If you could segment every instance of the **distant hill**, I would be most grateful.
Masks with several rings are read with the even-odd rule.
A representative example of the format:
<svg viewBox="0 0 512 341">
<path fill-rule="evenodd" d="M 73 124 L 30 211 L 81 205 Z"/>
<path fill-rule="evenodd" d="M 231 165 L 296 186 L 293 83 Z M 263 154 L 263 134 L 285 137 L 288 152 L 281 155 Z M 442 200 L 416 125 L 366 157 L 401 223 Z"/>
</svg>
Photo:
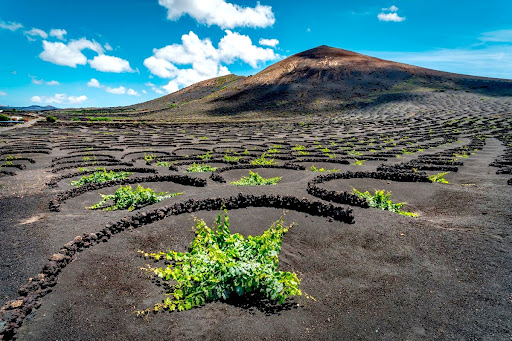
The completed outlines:
<svg viewBox="0 0 512 341">
<path fill-rule="evenodd" d="M 0 106 L 0 110 L 10 110 L 15 109 L 19 111 L 45 111 L 52 110 L 56 110 L 60 109 L 52 106 L 46 106 L 30 105 L 32 106 L 24 107 L 16 107 L 4 106 Z"/>
<path fill-rule="evenodd" d="M 170 118 L 188 117 L 193 118 L 208 116 L 213 117 L 260 113 L 289 114 L 301 114 L 315 112 L 335 112 L 367 100 L 388 101 L 401 94 L 416 91 L 446 91 L 450 90 L 475 91 L 493 95 L 512 95 L 512 81 L 448 73 L 376 58 L 345 50 L 323 45 L 294 55 L 272 65 L 255 75 L 247 77 L 231 75 L 216 78 L 197 83 L 179 91 L 154 100 L 128 107 L 124 109 L 146 112 L 149 118 L 166 120 Z"/>
</svg>

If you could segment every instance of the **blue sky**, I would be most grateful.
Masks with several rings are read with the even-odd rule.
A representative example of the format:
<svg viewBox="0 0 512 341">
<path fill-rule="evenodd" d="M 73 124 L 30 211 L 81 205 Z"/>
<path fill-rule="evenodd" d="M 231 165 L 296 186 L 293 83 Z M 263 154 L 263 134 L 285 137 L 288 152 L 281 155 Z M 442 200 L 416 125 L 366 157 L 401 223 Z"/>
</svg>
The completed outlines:
<svg viewBox="0 0 512 341">
<path fill-rule="evenodd" d="M 250 75 L 285 57 L 323 44 L 355 51 L 373 56 L 446 71 L 483 76 L 512 79 L 512 0 L 475 1 L 471 0 L 395 0 L 335 0 L 331 1 L 273 0 L 250 1 L 246 0 L 135 0 L 113 1 L 25 0 L 7 1 L 0 1 L 0 105 L 22 106 L 36 104 L 63 107 L 86 107 L 127 105 L 153 99 L 201 80 L 229 73 Z"/>
</svg>

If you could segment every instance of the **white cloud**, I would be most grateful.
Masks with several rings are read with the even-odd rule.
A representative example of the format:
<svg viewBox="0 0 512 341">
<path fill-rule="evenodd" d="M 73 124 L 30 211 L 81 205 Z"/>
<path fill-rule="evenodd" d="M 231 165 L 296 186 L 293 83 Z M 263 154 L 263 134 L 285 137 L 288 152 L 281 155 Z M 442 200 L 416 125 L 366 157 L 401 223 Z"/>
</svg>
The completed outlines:
<svg viewBox="0 0 512 341">
<path fill-rule="evenodd" d="M 158 58 L 152 56 L 144 60 L 144 65 L 155 75 L 162 78 L 171 78 L 177 75 L 178 70 L 176 66 L 170 62 L 164 59 Z"/>
<path fill-rule="evenodd" d="M 136 91 L 130 88 L 131 89 L 128 89 L 126 93 L 129 95 L 136 96 L 140 96 L 140 94 Z"/>
<path fill-rule="evenodd" d="M 162 87 L 167 93 L 171 93 L 175 92 L 179 90 L 179 87 L 177 81 L 173 80 L 171 80 L 168 84 Z"/>
<path fill-rule="evenodd" d="M 275 47 L 279 44 L 279 40 L 275 39 L 266 39 L 262 38 L 259 40 L 259 44 L 265 46 Z"/>
<path fill-rule="evenodd" d="M 28 31 L 24 31 L 27 36 L 38 36 L 44 39 L 46 39 L 48 38 L 48 34 L 44 31 L 40 29 L 36 28 L 32 28 L 32 29 Z M 34 39 L 29 37 L 29 40 Z"/>
<path fill-rule="evenodd" d="M 230 64 L 239 59 L 249 64 L 254 68 L 256 68 L 259 62 L 273 60 L 277 59 L 278 57 L 272 49 L 258 47 L 252 44 L 252 42 L 249 36 L 243 35 L 226 30 L 226 36 L 223 37 L 219 43 L 219 50 L 222 60 Z"/>
<path fill-rule="evenodd" d="M 93 78 L 91 78 L 89 82 L 87 84 L 88 87 L 101 88 L 102 86 L 97 79 Z"/>
<path fill-rule="evenodd" d="M 6 29 L 11 31 L 15 31 L 21 28 L 23 28 L 23 26 L 21 23 L 11 22 L 7 22 L 1 21 L 0 24 L 0 28 Z"/>
<path fill-rule="evenodd" d="M 105 50 L 110 51 L 114 50 L 113 49 L 109 43 L 108 43 L 104 44 L 104 46 Z"/>
<path fill-rule="evenodd" d="M 308 32 L 311 32 L 311 29 L 309 28 L 308 27 L 306 31 Z"/>
<path fill-rule="evenodd" d="M 124 94 L 125 94 L 127 90 L 124 86 L 120 86 L 116 88 L 107 87 L 106 90 L 106 91 L 110 93 L 119 95 Z"/>
<path fill-rule="evenodd" d="M 118 57 L 110 56 L 101 54 L 96 56 L 91 60 L 88 61 L 91 67 L 99 71 L 104 72 L 112 72 L 116 73 L 129 72 L 134 72 L 130 65 L 128 61 Z"/>
<path fill-rule="evenodd" d="M 52 29 L 50 32 L 50 36 L 55 37 L 58 39 L 63 40 L 65 39 L 64 36 L 65 35 L 67 34 L 67 31 L 63 29 Z"/>
<path fill-rule="evenodd" d="M 87 100 L 87 97 L 84 95 L 82 95 L 77 97 L 73 96 L 70 96 L 67 98 L 69 103 L 72 104 L 79 104 Z"/>
<path fill-rule="evenodd" d="M 382 8 L 382 11 L 384 11 L 397 12 L 399 8 L 394 5 L 390 6 L 392 7 L 386 8 Z"/>
<path fill-rule="evenodd" d="M 60 83 L 58 81 L 54 80 L 50 81 L 48 81 L 47 80 L 46 85 L 54 86 L 56 85 L 60 85 Z"/>
<path fill-rule="evenodd" d="M 40 80 L 35 77 L 32 77 L 32 84 L 41 85 L 44 83 L 44 80 Z"/>
<path fill-rule="evenodd" d="M 142 90 L 142 91 L 143 94 L 147 94 L 147 91 L 146 90 Z"/>
<path fill-rule="evenodd" d="M 2 91 L 0 91 L 0 96 L 5 96 L 8 94 L 6 92 Z"/>
<path fill-rule="evenodd" d="M 31 97 L 31 101 L 36 103 L 55 104 L 79 104 L 87 100 L 87 96 L 83 95 L 79 96 L 68 96 L 65 94 L 55 94 L 55 95 L 51 97 L 43 96 L 35 96 Z"/>
<path fill-rule="evenodd" d="M 178 20 L 182 15 L 187 14 L 200 23 L 211 25 L 216 25 L 222 28 L 249 27 L 265 27 L 272 26 L 275 22 L 275 18 L 271 7 L 262 5 L 258 2 L 254 8 L 248 7 L 242 7 L 236 4 L 228 3 L 224 0 L 159 0 L 159 4 L 168 10 L 167 18 L 171 20 Z"/>
<path fill-rule="evenodd" d="M 512 30 L 497 30 L 499 31 L 495 31 L 487 32 L 483 33 L 479 39 L 486 42 L 504 42 L 508 43 L 512 42 Z"/>
<path fill-rule="evenodd" d="M 49 42 L 45 40 L 43 42 L 43 52 L 40 53 L 39 57 L 43 60 L 56 64 L 76 68 L 77 65 L 85 65 L 87 62 L 87 58 L 81 51 L 85 49 L 89 49 L 102 55 L 103 49 L 101 45 L 94 41 L 90 41 L 84 38 L 77 40 L 73 40 L 66 44 L 59 42 Z"/>
<path fill-rule="evenodd" d="M 380 21 L 391 22 L 401 22 L 405 20 L 407 18 L 403 17 L 400 17 L 397 13 L 393 12 L 395 13 L 379 13 L 378 16 L 377 16 Z"/>
<path fill-rule="evenodd" d="M 182 44 L 169 45 L 162 48 L 153 50 L 154 55 L 144 60 L 144 65 L 149 69 L 151 73 L 161 78 L 170 78 L 171 80 L 163 89 L 168 92 L 173 92 L 182 87 L 204 80 L 228 74 L 230 70 L 221 63 L 231 64 L 238 60 L 245 62 L 255 68 L 262 62 L 276 59 L 280 57 L 270 48 L 264 48 L 253 45 L 251 39 L 247 36 L 225 30 L 226 34 L 220 41 L 216 49 L 209 39 L 201 39 L 192 31 L 182 36 Z"/>
</svg>

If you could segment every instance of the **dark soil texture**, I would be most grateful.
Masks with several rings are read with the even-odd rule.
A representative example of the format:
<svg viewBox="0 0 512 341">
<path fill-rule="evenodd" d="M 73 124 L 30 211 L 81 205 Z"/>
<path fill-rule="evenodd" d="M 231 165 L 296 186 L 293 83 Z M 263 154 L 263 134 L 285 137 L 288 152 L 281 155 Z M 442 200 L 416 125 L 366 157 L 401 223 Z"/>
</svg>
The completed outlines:
<svg viewBox="0 0 512 341">
<path fill-rule="evenodd" d="M 0 147 L 0 175 L 0 318 L 0 340 L 439 340 L 510 340 L 512 336 L 512 188 L 506 167 L 510 167 L 512 110 L 510 97 L 489 97 L 457 91 L 435 92 L 348 110 L 319 119 L 299 117 L 287 121 L 203 124 L 95 124 L 38 122 L 32 126 L 0 132 Z M 202 218 L 211 225 L 223 201 L 227 203 L 232 232 L 258 236 L 280 217 L 296 225 L 284 236 L 278 269 L 298 273 L 301 289 L 313 298 L 291 297 L 282 305 L 257 296 L 243 296 L 209 303 L 184 312 L 161 312 L 138 318 L 133 311 L 149 308 L 163 300 L 166 291 L 139 269 L 149 263 L 136 251 L 186 250 L 193 239 L 194 217 Z M 69 184 L 96 168 L 134 170 L 130 184 L 184 194 L 131 211 L 105 211 L 86 208 L 101 200 L 100 194 L 113 194 L 122 182 L 111 183 L 63 196 L 74 187 Z M 360 191 L 390 190 L 393 202 L 406 202 L 402 209 L 419 214 L 416 219 L 345 200 L 354 188 Z M 283 177 L 275 186 L 235 186 L 230 183 L 248 175 L 251 169 L 266 178 Z M 185 171 L 194 162 L 218 167 L 216 172 L 193 173 Z M 448 184 L 431 182 L 428 177 L 444 171 Z M 251 163 L 262 155 L 277 166 L 272 168 Z M 58 210 L 51 209 L 53 202 L 58 202 Z"/>
</svg>

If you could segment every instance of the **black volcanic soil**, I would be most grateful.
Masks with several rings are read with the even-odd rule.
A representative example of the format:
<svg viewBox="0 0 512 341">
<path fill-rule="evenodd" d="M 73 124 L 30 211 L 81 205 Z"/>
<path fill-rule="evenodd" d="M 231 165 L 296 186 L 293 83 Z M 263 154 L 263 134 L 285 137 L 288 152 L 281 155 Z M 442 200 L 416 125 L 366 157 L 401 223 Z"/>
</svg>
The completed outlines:
<svg viewBox="0 0 512 341">
<path fill-rule="evenodd" d="M 191 311 L 153 314 L 145 318 L 137 318 L 132 311 L 150 307 L 164 298 L 164 292 L 139 269 L 147 263 L 135 251 L 186 250 L 192 239 L 193 216 L 212 222 L 218 211 L 203 211 L 181 214 L 112 235 L 110 239 L 83 250 L 63 269 L 50 293 L 38 299 L 39 307 L 14 323 L 18 340 L 195 340 L 199 339 L 216 340 L 509 340 L 512 336 L 512 236 L 512 187 L 506 184 L 511 174 L 496 174 L 497 168 L 488 165 L 510 152 L 512 111 L 509 97 L 485 97 L 455 92 L 432 94 L 429 100 L 411 99 L 352 110 L 336 116 L 306 122 L 161 126 L 157 124 L 114 128 L 100 123 L 93 128 L 78 124 L 61 126 L 44 123 L 3 133 L 0 161 L 9 156 L 31 158 L 35 163 L 24 161 L 25 169 L 14 169 L 15 175 L 0 174 L 0 294 L 4 317 L 0 329 L 6 330 L 14 322 L 5 320 L 17 309 L 4 309 L 19 297 L 16 290 L 41 271 L 48 258 L 77 236 L 102 230 L 107 223 L 192 199 L 225 198 L 239 193 L 288 195 L 353 209 L 353 225 L 297 210 L 255 207 L 229 210 L 232 233 L 260 234 L 284 213 L 285 222 L 297 224 L 284 236 L 279 269 L 296 272 L 301 280 L 301 288 L 316 300 L 298 297 L 288 299 L 283 306 L 251 298 L 209 303 Z M 159 191 L 184 191 L 183 195 L 134 211 L 92 211 L 85 209 L 104 194 L 113 192 L 118 186 L 93 190 L 61 202 L 60 211 L 49 211 L 50 199 L 70 189 L 69 182 L 78 177 L 64 178 L 53 189 L 44 185 L 54 177 L 77 172 L 79 167 L 94 168 L 95 154 L 113 156 L 108 168 L 150 168 L 162 175 L 186 175 L 207 179 L 206 188 L 168 182 L 140 182 Z M 339 169 L 340 175 L 358 171 L 369 174 L 382 164 L 402 168 L 400 174 L 422 174 L 418 168 L 453 161 L 464 163 L 445 176 L 450 184 L 391 181 L 367 177 L 329 180 L 316 183 L 317 188 L 334 191 L 385 189 L 392 192 L 392 200 L 407 202 L 405 209 L 419 214 L 418 218 L 406 217 L 387 211 L 325 201 L 308 193 L 308 183 L 325 173 L 311 172 L 311 166 Z M 225 146 L 236 146 L 243 166 L 270 148 L 277 148 L 276 161 L 307 166 L 305 170 L 253 167 L 218 172 L 228 183 L 213 181 L 208 173 L 184 173 L 184 162 L 194 161 L 224 167 Z M 248 174 L 250 169 L 266 177 L 283 176 L 282 181 L 274 186 L 239 187 L 228 184 Z M 212 150 L 212 161 L 194 159 L 194 155 L 181 152 L 193 148 Z M 176 164 L 178 171 L 155 165 L 158 160 Z M 153 152 L 160 156 L 146 164 L 143 155 Z M 296 145 L 303 145 L 308 155 L 297 155 Z M 134 176 L 146 177 L 154 174 L 137 172 Z M 365 161 L 362 166 L 355 165 L 355 159 Z M 346 159 L 351 164 L 335 163 Z M 116 164 L 129 161 L 131 166 Z M 72 168 L 56 170 L 69 164 Z"/>
</svg>

